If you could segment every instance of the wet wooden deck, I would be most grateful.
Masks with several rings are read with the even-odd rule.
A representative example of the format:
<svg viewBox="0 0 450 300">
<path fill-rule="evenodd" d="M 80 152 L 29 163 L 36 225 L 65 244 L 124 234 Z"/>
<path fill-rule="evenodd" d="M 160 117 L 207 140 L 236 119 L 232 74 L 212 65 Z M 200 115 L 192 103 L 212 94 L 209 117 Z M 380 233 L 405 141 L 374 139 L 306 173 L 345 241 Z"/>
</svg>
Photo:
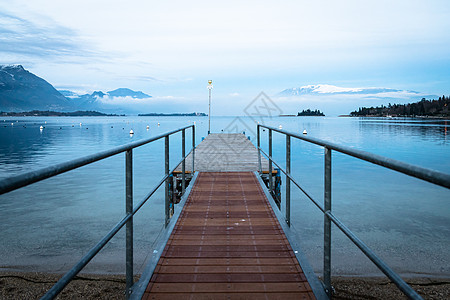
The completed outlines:
<svg viewBox="0 0 450 300">
<path fill-rule="evenodd" d="M 259 171 L 258 152 L 256 148 L 248 138 L 243 134 L 230 134 L 222 133 L 220 134 L 210 134 L 196 147 L 195 154 L 195 171 L 206 172 L 250 171 Z M 269 161 L 263 156 L 261 160 L 261 168 L 264 173 L 268 173 L 269 167 Z M 186 159 L 186 172 L 190 173 L 192 170 L 192 153 Z M 182 173 L 181 163 L 173 173 Z M 276 173 L 275 169 L 273 172 Z"/>
<path fill-rule="evenodd" d="M 254 173 L 250 172 L 201 172 L 197 179 L 157 265 L 142 299 L 315 299 L 312 290 L 280 225 Z"/>
</svg>

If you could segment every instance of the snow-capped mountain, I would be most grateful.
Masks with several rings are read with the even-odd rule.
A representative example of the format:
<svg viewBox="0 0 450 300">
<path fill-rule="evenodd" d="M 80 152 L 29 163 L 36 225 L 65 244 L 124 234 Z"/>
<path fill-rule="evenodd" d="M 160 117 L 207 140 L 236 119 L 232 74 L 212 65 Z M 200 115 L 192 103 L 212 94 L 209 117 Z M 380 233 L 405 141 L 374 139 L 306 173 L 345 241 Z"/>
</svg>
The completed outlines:
<svg viewBox="0 0 450 300">
<path fill-rule="evenodd" d="M 364 95 L 376 94 L 393 93 L 402 93 L 419 94 L 418 92 L 412 91 L 407 91 L 389 88 L 370 87 L 366 88 L 358 87 L 360 88 L 352 88 L 340 87 L 332 85 L 324 84 L 319 84 L 315 85 L 308 85 L 296 88 L 292 88 L 286 89 L 281 92 L 277 94 L 277 96 L 284 97 L 296 96 L 309 95 L 323 95 L 327 94 L 336 95 L 341 94 Z"/>
</svg>

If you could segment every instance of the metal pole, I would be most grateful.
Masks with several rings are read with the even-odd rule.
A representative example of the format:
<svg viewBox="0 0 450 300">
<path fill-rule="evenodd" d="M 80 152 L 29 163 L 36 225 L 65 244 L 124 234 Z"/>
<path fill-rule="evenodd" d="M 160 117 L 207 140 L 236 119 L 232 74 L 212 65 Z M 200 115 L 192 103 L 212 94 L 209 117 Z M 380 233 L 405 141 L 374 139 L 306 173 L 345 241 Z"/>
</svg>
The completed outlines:
<svg viewBox="0 0 450 300">
<path fill-rule="evenodd" d="M 331 220 L 328 215 L 324 214 L 324 267 L 323 274 L 325 289 L 326 293 L 331 297 L 331 238 Z M 326 147 L 325 147 L 324 182 L 324 208 L 325 212 L 331 212 L 331 152 L 332 150 Z"/>
<path fill-rule="evenodd" d="M 273 185 L 272 170 L 272 161 L 269 157 L 269 190 L 272 194 L 273 189 Z M 269 138 L 269 156 L 272 157 L 272 131 L 273 130 L 269 129 L 269 134 L 268 132 Z"/>
<path fill-rule="evenodd" d="M 209 88 L 209 106 L 208 121 L 208 136 L 210 133 L 210 124 L 211 108 L 211 88 Z"/>
<path fill-rule="evenodd" d="M 193 176 L 195 172 L 195 126 L 193 126 L 192 129 L 192 171 L 191 175 Z"/>
<path fill-rule="evenodd" d="M 258 156 L 258 160 L 259 172 L 262 176 L 262 164 L 261 160 L 260 145 L 261 147 L 260 138 L 260 126 L 258 123 L 257 128 L 257 140 Z"/>
<path fill-rule="evenodd" d="M 290 225 L 290 180 L 288 176 L 286 176 L 286 221 L 288 225 L 289 227 Z M 286 173 L 290 175 L 291 167 L 291 149 L 290 144 L 291 146 L 290 139 L 290 135 L 286 135 Z"/>
<path fill-rule="evenodd" d="M 130 297 L 131 293 L 131 289 L 133 285 L 133 218 L 132 216 L 126 224 L 126 300 Z M 131 214 L 133 210 L 133 174 L 132 149 L 126 151 L 126 215 Z"/>
<path fill-rule="evenodd" d="M 166 227 L 169 223 L 169 175 L 169 137 L 168 134 L 165 138 L 165 174 L 167 177 L 165 183 L 165 225 Z"/>
<path fill-rule="evenodd" d="M 182 132 L 182 159 L 183 157 L 182 164 L 182 195 L 184 195 L 185 191 L 185 154 L 185 129 L 183 129 Z"/>
</svg>

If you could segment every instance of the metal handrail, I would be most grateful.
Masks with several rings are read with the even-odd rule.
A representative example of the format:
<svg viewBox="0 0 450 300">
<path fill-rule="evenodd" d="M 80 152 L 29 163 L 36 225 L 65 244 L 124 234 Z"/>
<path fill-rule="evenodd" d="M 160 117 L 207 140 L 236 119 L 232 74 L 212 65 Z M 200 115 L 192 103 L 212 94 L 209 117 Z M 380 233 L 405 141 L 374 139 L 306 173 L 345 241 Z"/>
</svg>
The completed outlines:
<svg viewBox="0 0 450 300">
<path fill-rule="evenodd" d="M 0 181 L 0 195 L 66 172 L 121 153 L 126 151 L 126 215 L 60 279 L 41 299 L 52 299 L 58 295 L 64 288 L 126 224 L 126 297 L 128 298 L 131 293 L 133 284 L 133 217 L 147 201 L 159 188 L 164 183 L 166 183 L 165 204 L 167 208 L 169 206 L 168 183 L 169 176 L 174 172 L 178 165 L 182 164 L 182 191 L 185 191 L 185 161 L 187 156 L 191 154 L 195 156 L 195 125 L 191 125 L 150 138 L 138 141 L 117 147 L 70 161 L 11 177 Z M 132 149 L 158 140 L 163 138 L 165 139 L 165 164 L 166 170 L 165 175 L 153 189 L 141 200 L 137 206 L 133 208 L 132 179 Z M 178 164 L 169 171 L 169 136 L 182 131 L 182 158 Z M 192 150 L 185 156 L 185 130 L 190 128 L 192 129 Z M 168 211 L 166 208 L 165 225 L 167 226 L 169 219 Z M 192 160 L 192 173 L 195 170 L 194 159 Z"/>
<path fill-rule="evenodd" d="M 334 150 L 399 172 L 443 187 L 450 188 L 450 174 L 443 173 L 398 161 L 378 155 L 327 142 L 316 138 L 307 137 L 299 134 L 282 130 L 272 127 L 259 124 L 257 125 L 258 159 L 261 160 L 260 153 L 263 153 L 269 160 L 269 188 L 272 193 L 272 186 L 271 171 L 273 162 L 286 176 L 286 222 L 290 226 L 290 180 L 320 209 L 324 215 L 324 261 L 323 274 L 325 291 L 330 297 L 332 292 L 331 281 L 331 221 L 389 278 L 400 290 L 411 299 L 422 299 L 422 297 L 413 289 L 366 245 L 331 212 L 331 151 Z M 324 208 L 308 194 L 295 180 L 291 175 L 290 170 L 290 137 L 292 137 L 324 147 L 325 151 L 325 157 Z M 274 161 L 272 155 L 272 131 L 286 135 L 286 171 Z M 269 155 L 260 148 L 260 127 L 269 129 L 268 135 L 269 137 Z"/>
</svg>

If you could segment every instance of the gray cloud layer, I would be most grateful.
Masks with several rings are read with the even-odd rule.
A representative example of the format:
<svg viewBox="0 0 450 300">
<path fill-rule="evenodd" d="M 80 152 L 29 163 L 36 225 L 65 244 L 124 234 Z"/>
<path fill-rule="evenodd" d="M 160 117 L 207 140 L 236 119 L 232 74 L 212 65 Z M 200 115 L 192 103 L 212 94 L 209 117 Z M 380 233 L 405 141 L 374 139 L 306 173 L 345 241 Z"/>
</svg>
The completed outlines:
<svg viewBox="0 0 450 300">
<path fill-rule="evenodd" d="M 74 31 L 68 28 L 53 23 L 51 27 L 34 23 L 17 16 L 0 11 L 0 53 L 16 55 L 21 55 L 26 57 L 62 59 L 67 56 L 76 56 L 81 57 L 94 54 L 83 49 L 80 39 Z"/>
</svg>

